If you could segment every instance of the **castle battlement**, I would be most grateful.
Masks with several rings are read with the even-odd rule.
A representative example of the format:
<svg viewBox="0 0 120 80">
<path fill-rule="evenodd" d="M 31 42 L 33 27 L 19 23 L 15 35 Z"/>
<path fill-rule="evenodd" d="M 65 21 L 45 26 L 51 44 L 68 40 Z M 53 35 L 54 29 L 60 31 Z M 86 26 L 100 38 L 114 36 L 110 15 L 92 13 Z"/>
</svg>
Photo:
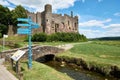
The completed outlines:
<svg viewBox="0 0 120 80">
<path fill-rule="evenodd" d="M 33 32 L 33 33 L 37 33 L 44 32 L 48 34 L 54 33 L 57 32 L 78 32 L 78 16 L 73 16 L 73 12 L 72 11 L 70 16 L 67 14 L 61 15 L 63 14 L 56 14 L 52 13 L 52 6 L 50 4 L 46 4 L 44 8 L 45 10 L 42 12 L 38 12 L 35 14 L 36 13 L 32 13 L 28 12 L 27 15 L 30 16 L 31 16 L 32 20 L 37 23 L 38 23 L 40 27 L 38 29 L 34 29 Z"/>
</svg>

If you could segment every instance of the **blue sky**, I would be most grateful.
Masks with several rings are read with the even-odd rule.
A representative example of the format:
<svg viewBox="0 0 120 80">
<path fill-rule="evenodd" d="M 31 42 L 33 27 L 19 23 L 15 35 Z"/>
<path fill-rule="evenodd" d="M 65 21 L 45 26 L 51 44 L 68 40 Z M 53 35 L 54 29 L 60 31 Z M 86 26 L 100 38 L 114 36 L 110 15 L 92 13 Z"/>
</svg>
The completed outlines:
<svg viewBox="0 0 120 80">
<path fill-rule="evenodd" d="M 10 10 L 14 9 L 16 5 L 21 5 L 25 7 L 25 8 L 31 12 L 40 12 L 44 10 L 44 5 L 47 4 L 51 4 L 53 7 L 53 13 L 64 14 L 70 14 L 70 11 L 73 11 L 74 15 L 75 17 L 75 15 L 79 16 L 79 30 L 78 28 L 79 33 L 83 34 L 88 38 L 104 37 L 113 36 L 120 36 L 120 5 L 120 0 L 0 0 L 0 5 L 1 3 L 4 7 L 5 6 L 9 7 Z"/>
</svg>

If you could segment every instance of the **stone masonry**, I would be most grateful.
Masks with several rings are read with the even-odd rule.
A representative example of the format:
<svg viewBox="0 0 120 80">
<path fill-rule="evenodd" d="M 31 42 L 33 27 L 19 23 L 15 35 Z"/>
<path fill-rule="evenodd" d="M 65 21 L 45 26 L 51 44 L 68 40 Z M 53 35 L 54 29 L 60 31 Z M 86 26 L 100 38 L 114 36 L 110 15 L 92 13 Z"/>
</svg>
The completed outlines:
<svg viewBox="0 0 120 80">
<path fill-rule="evenodd" d="M 31 17 L 33 21 L 33 22 L 38 23 L 40 27 L 36 29 L 33 29 L 33 33 L 32 31 L 33 34 L 43 32 L 47 34 L 50 34 L 58 32 L 74 32 L 74 33 L 78 32 L 78 16 L 73 16 L 73 12 L 71 10 L 71 16 L 70 16 L 66 14 L 62 15 L 63 14 L 58 14 L 52 13 L 52 6 L 50 4 L 46 4 L 44 8 L 44 11 L 42 12 L 32 13 L 27 11 L 27 15 L 30 16 L 31 16 Z M 12 36 L 16 34 L 17 32 L 17 27 L 12 25 L 9 25 L 8 34 L 10 36 Z"/>
<path fill-rule="evenodd" d="M 59 32 L 78 32 L 78 16 L 73 16 L 73 12 L 71 10 L 71 16 L 70 16 L 66 14 L 65 13 L 63 17 L 61 14 L 56 14 L 52 13 L 52 6 L 49 4 L 47 4 L 47 6 L 46 4 L 43 12 L 37 12 L 36 14 L 34 13 L 27 12 L 27 15 L 30 16 L 31 16 L 32 20 L 36 23 L 38 23 L 40 27 L 36 29 L 33 30 L 33 33 L 38 33 L 43 32 L 49 34 Z"/>
</svg>

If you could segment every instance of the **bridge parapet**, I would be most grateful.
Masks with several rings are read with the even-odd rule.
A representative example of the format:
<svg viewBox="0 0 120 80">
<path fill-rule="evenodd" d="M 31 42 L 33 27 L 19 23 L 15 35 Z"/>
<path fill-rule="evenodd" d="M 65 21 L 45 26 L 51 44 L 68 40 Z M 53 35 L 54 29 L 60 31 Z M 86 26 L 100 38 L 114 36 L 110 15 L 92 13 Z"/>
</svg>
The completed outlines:
<svg viewBox="0 0 120 80">
<path fill-rule="evenodd" d="M 33 60 L 37 60 L 36 59 L 45 55 L 47 55 L 51 54 L 56 55 L 56 54 L 61 52 L 65 50 L 60 48 L 49 46 L 34 46 L 32 47 L 32 51 L 33 55 L 32 53 Z M 26 48 L 19 48 L 6 51 L 0 53 L 0 58 L 5 58 L 12 57 L 10 56 L 18 50 L 22 50 L 26 51 L 25 55 L 21 58 L 27 59 L 28 57 L 28 47 L 24 47 Z"/>
</svg>

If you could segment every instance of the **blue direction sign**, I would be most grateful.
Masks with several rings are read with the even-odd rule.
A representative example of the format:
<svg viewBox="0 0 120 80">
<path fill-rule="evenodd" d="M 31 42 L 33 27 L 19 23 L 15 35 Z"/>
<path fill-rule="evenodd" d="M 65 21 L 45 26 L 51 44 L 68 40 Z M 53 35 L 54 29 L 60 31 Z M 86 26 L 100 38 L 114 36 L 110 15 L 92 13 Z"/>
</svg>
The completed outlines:
<svg viewBox="0 0 120 80">
<path fill-rule="evenodd" d="M 18 28 L 17 30 L 17 34 L 30 34 L 30 30 L 25 28 Z"/>
<path fill-rule="evenodd" d="M 16 25 L 19 26 L 25 26 L 27 28 L 18 28 L 17 31 L 18 34 L 27 34 L 29 37 L 29 44 L 28 42 L 29 46 L 28 49 L 29 47 L 28 56 L 29 60 L 28 63 L 29 69 L 32 68 L 32 53 L 31 40 L 31 33 L 33 28 L 38 28 L 39 27 L 38 24 L 37 24 L 31 21 L 33 20 L 29 17 L 30 18 L 18 18 L 17 21 L 27 22 L 25 23 L 20 23 Z"/>
<path fill-rule="evenodd" d="M 29 22 L 30 25 L 31 23 L 31 28 L 38 28 L 39 26 L 39 25 L 33 22 Z"/>
<path fill-rule="evenodd" d="M 32 25 L 28 24 L 17 24 L 17 26 L 25 26 L 28 27 Z"/>
<path fill-rule="evenodd" d="M 31 19 L 27 18 L 17 18 L 17 21 L 21 21 L 26 22 L 33 21 Z"/>
</svg>

